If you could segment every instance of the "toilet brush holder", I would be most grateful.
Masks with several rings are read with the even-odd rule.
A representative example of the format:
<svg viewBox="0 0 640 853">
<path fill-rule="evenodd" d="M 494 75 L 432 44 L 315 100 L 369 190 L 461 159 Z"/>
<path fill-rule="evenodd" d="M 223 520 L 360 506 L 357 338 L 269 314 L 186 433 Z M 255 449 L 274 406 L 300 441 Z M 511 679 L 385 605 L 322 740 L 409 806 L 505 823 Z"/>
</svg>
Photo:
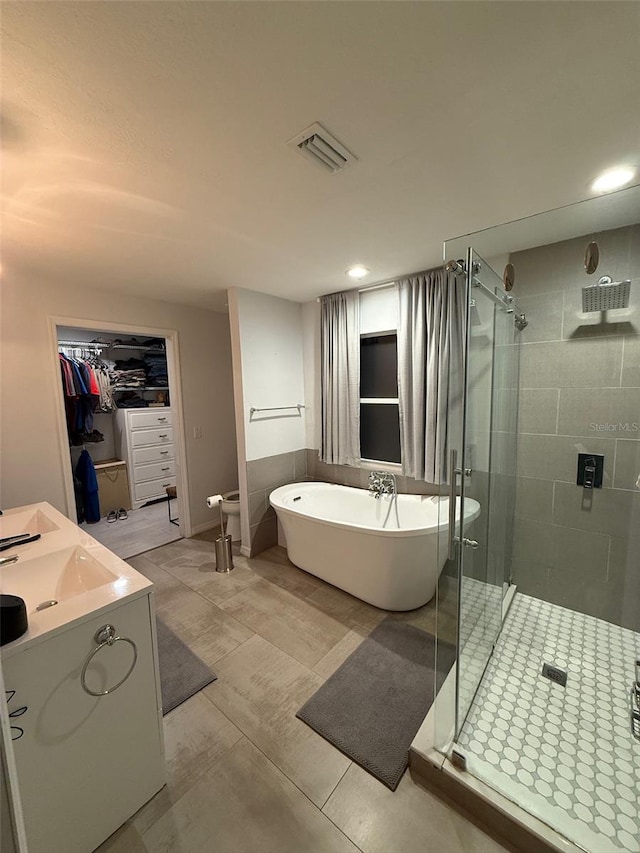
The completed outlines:
<svg viewBox="0 0 640 853">
<path fill-rule="evenodd" d="M 215 541 L 216 565 L 216 572 L 227 573 L 231 571 L 234 567 L 233 560 L 231 535 L 227 535 L 221 534 Z"/>
</svg>

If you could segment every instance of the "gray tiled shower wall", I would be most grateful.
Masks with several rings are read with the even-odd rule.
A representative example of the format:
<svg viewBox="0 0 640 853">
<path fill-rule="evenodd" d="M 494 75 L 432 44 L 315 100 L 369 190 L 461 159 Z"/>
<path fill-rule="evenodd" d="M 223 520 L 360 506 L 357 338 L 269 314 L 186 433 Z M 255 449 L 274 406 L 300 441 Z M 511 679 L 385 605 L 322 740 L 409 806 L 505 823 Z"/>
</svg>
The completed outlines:
<svg viewBox="0 0 640 853">
<path fill-rule="evenodd" d="M 516 296 L 519 309 L 525 312 L 530 325 L 522 332 L 518 434 L 517 490 L 513 578 L 522 592 L 640 631 L 640 224 L 511 254 L 516 271 Z M 630 308 L 600 313 L 582 314 L 581 287 L 594 284 L 601 275 L 610 275 L 614 281 L 632 278 Z M 590 492 L 576 485 L 577 453 L 604 453 L 604 488 Z M 585 249 L 590 239 L 598 240 L 601 260 L 597 273 L 588 277 L 582 268 Z"/>
<path fill-rule="evenodd" d="M 327 465 L 319 460 L 317 449 L 303 449 L 247 462 L 247 475 L 252 557 L 277 543 L 277 522 L 275 514 L 269 503 L 269 493 L 279 486 L 296 481 L 313 480 L 336 483 L 367 489 L 369 469 L 336 465 Z M 397 488 L 400 493 L 425 494 L 439 494 L 438 487 L 427 483 L 402 476 L 397 476 Z"/>
</svg>

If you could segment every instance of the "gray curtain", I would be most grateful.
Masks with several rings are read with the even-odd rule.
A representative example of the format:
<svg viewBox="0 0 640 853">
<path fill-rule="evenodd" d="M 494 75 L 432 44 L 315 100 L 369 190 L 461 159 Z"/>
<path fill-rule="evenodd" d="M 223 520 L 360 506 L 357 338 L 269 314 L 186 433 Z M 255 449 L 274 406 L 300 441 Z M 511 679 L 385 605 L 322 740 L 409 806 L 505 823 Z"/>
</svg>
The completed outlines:
<svg viewBox="0 0 640 853">
<path fill-rule="evenodd" d="M 450 447 L 460 449 L 462 421 L 463 385 L 463 353 L 465 320 L 464 279 L 457 279 L 440 268 L 398 282 L 399 312 L 398 335 L 398 380 L 402 466 L 404 475 L 438 484 L 449 483 L 447 454 Z"/>
<path fill-rule="evenodd" d="M 321 297 L 322 435 L 321 460 L 329 464 L 343 464 L 358 465 L 360 460 L 360 357 L 359 298 L 358 291 L 348 291 Z"/>
</svg>

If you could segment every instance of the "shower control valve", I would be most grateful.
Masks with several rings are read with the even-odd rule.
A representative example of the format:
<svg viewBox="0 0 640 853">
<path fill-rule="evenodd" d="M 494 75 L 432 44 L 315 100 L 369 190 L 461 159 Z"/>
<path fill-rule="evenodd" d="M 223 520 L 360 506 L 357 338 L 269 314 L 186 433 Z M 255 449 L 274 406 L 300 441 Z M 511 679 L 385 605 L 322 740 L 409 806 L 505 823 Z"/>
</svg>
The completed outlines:
<svg viewBox="0 0 640 853">
<path fill-rule="evenodd" d="M 577 485 L 589 490 L 602 488 L 603 478 L 604 455 L 600 454 L 596 454 L 578 453 Z"/>
</svg>

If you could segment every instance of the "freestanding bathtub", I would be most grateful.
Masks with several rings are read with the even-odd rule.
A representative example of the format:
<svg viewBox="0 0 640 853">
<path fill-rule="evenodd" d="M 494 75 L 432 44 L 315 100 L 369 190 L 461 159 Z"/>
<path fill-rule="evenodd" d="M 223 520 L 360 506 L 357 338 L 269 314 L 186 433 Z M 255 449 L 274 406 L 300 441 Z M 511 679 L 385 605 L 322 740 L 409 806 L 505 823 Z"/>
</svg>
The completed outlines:
<svg viewBox="0 0 640 853">
<path fill-rule="evenodd" d="M 448 496 L 384 495 L 377 499 L 369 491 L 328 483 L 310 482 L 283 486 L 270 493 L 270 499 L 284 530 L 289 559 L 300 568 L 379 608 L 396 611 L 407 611 L 421 606 L 433 598 L 438 578 L 447 560 Z M 480 514 L 480 504 L 475 500 L 465 499 L 465 527 Z"/>
</svg>

